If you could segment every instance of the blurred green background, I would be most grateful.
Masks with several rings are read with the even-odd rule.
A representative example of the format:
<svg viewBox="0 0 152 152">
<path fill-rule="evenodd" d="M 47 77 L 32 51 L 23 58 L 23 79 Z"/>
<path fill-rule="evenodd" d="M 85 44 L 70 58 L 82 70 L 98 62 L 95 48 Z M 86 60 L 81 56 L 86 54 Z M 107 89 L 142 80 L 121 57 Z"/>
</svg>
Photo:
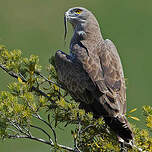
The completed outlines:
<svg viewBox="0 0 152 152">
<path fill-rule="evenodd" d="M 124 67 L 125 76 L 127 79 L 127 93 L 128 111 L 136 107 L 139 109 L 133 115 L 141 118 L 141 107 L 146 104 L 151 105 L 152 94 L 151 89 L 152 83 L 151 79 L 152 75 L 151 65 L 152 59 L 151 33 L 152 23 L 152 1 L 150 0 L 141 1 L 137 0 L 126 0 L 128 1 L 120 0 L 76 0 L 0 0 L 0 43 L 5 45 L 10 49 L 21 49 L 24 56 L 28 56 L 32 54 L 38 55 L 40 59 L 40 64 L 45 67 L 48 63 L 49 56 L 54 55 L 55 51 L 59 49 L 68 52 L 68 48 L 69 40 L 72 34 L 71 27 L 68 36 L 67 44 L 64 46 L 63 36 L 64 34 L 63 17 L 64 12 L 71 7 L 78 6 L 86 7 L 95 14 L 99 22 L 103 36 L 112 40 L 117 47 Z M 0 152 L 48 152 L 49 150 L 49 146 L 25 140 L 16 140 L 14 141 L 10 140 L 0 143 Z M 70 136 L 70 128 L 62 130 L 58 129 L 57 133 L 60 138 L 61 135 L 60 143 L 68 145 L 72 145 L 72 139 Z M 0 70 L 0 90 L 4 90 L 11 78 L 6 74 Z M 142 120 L 139 122 L 133 121 L 137 126 L 141 127 L 143 124 Z"/>
</svg>

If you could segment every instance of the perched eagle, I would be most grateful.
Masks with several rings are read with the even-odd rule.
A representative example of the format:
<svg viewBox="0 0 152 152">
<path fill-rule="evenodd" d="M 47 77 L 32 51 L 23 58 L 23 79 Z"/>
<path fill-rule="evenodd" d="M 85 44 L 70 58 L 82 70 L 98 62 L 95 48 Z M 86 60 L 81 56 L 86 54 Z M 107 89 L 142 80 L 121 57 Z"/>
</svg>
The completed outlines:
<svg viewBox="0 0 152 152">
<path fill-rule="evenodd" d="M 65 12 L 65 36 L 67 32 L 66 21 L 69 21 L 72 25 L 74 30 L 72 38 L 70 44 L 70 55 L 67 54 L 61 51 L 57 51 L 55 57 L 55 61 L 57 73 L 59 80 L 62 84 L 68 91 L 75 100 L 76 102 L 80 102 L 80 108 L 82 108 L 87 112 L 93 112 L 95 118 L 103 117 L 107 125 L 115 132 L 118 137 L 122 141 L 129 143 L 133 140 L 133 134 L 129 124 L 125 116 L 126 110 L 126 91 L 125 82 L 122 65 L 116 48 L 112 41 L 108 39 L 104 40 L 101 34 L 100 28 L 98 23 L 95 17 L 91 12 L 84 8 L 80 7 L 74 7 Z"/>
</svg>

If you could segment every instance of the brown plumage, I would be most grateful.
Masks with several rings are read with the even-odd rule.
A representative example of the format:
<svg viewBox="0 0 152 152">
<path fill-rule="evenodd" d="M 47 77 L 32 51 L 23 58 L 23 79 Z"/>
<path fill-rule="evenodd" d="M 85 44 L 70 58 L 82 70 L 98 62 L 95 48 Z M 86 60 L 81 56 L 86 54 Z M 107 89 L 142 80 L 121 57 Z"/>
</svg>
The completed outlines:
<svg viewBox="0 0 152 152">
<path fill-rule="evenodd" d="M 105 121 L 116 134 L 122 139 L 127 142 L 133 141 L 133 134 L 131 130 L 130 126 L 125 116 L 126 110 L 126 90 L 124 77 L 123 70 L 119 56 L 116 48 L 112 41 L 103 39 L 100 30 L 97 20 L 91 12 L 84 8 L 76 7 L 68 10 L 65 14 L 65 26 L 67 20 L 71 23 L 74 29 L 74 33 L 70 45 L 70 55 L 66 54 L 61 51 L 57 51 L 55 56 L 56 68 L 59 80 L 62 84 L 69 92 L 76 102 L 80 102 L 80 108 L 86 109 L 86 112 L 93 112 L 95 118 L 103 116 Z"/>
</svg>

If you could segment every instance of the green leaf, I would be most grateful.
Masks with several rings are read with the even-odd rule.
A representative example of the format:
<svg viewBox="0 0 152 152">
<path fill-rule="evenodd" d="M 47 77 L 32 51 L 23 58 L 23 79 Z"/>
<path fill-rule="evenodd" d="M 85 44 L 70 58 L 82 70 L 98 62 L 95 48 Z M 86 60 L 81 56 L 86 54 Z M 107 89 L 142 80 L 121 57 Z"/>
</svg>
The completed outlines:
<svg viewBox="0 0 152 152">
<path fill-rule="evenodd" d="M 136 111 L 138 109 L 136 108 L 135 108 L 131 110 L 127 113 L 132 113 Z"/>
<path fill-rule="evenodd" d="M 140 119 L 136 117 L 129 115 L 127 116 L 135 120 L 140 121 Z"/>
</svg>

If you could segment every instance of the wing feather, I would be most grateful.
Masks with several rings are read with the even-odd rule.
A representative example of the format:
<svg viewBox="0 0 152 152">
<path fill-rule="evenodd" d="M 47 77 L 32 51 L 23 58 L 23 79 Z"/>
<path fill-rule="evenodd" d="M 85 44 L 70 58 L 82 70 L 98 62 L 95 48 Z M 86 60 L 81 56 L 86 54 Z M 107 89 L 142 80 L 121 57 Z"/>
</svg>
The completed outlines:
<svg viewBox="0 0 152 152">
<path fill-rule="evenodd" d="M 106 85 L 109 91 L 112 95 L 110 98 L 107 96 L 110 102 L 109 104 L 113 103 L 113 99 L 115 101 L 114 104 L 116 104 L 117 107 L 119 107 L 119 114 L 124 114 L 126 111 L 126 91 L 124 75 L 122 66 L 121 61 L 119 55 L 115 46 L 111 40 L 108 39 L 104 41 L 105 43 L 104 48 L 100 55 L 100 62 L 103 72 L 105 85 Z"/>
<path fill-rule="evenodd" d="M 91 48 L 87 48 L 89 53 L 89 57 L 87 54 L 84 48 L 83 48 L 77 44 L 73 45 L 73 48 L 71 48 L 77 56 L 78 60 L 79 59 L 83 66 L 84 71 L 86 71 L 91 79 L 92 81 L 104 96 L 102 97 L 105 99 L 100 99 L 100 103 L 104 106 L 107 106 L 111 109 L 107 109 L 109 112 L 113 110 L 117 114 L 124 114 L 126 111 L 126 90 L 124 77 L 123 70 L 119 56 L 116 48 L 112 41 L 107 39 L 98 45 L 92 50 L 89 49 Z M 88 42 L 84 41 L 85 42 L 82 42 L 84 46 L 88 46 Z"/>
</svg>

